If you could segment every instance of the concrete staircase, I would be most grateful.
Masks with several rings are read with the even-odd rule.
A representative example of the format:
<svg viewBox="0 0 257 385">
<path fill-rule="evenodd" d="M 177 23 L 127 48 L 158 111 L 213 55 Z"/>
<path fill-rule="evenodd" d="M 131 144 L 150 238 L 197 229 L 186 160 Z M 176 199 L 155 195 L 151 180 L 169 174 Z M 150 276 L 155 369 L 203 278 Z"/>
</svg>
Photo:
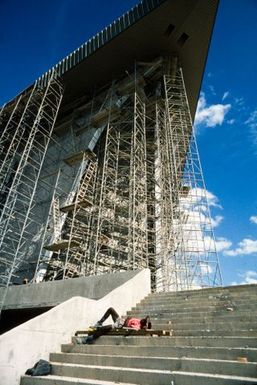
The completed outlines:
<svg viewBox="0 0 257 385">
<path fill-rule="evenodd" d="M 206 289 L 197 291 L 187 291 L 176 293 L 156 293 L 150 295 L 128 313 L 139 318 L 150 315 L 154 329 L 173 330 L 172 336 L 153 337 L 149 336 L 102 336 L 92 345 L 81 345 L 75 344 L 75 340 L 70 344 L 62 345 L 61 353 L 50 353 L 50 359 L 53 369 L 53 375 L 45 377 L 32 377 L 22 376 L 21 385 L 46 385 L 99 384 L 111 385 L 118 384 L 167 385 L 236 385 L 257 384 L 257 285 L 246 285 L 223 288 Z"/>
</svg>

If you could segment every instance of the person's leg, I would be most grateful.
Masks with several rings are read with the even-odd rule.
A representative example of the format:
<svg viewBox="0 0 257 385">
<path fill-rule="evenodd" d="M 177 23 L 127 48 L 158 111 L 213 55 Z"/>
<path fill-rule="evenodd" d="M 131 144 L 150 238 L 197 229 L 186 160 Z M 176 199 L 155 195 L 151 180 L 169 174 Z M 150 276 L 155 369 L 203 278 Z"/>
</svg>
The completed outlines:
<svg viewBox="0 0 257 385">
<path fill-rule="evenodd" d="M 101 336 L 106 334 L 110 331 L 112 330 L 112 325 L 107 325 L 105 326 L 104 326 L 95 331 L 93 334 L 94 339 L 95 339 Z"/>
<path fill-rule="evenodd" d="M 107 309 L 107 310 L 103 316 L 98 322 L 99 325 L 100 323 L 100 325 L 110 316 L 111 316 L 114 323 L 115 323 L 118 318 L 119 318 L 119 314 L 115 311 L 115 309 L 111 307 L 112 308 Z"/>
<path fill-rule="evenodd" d="M 83 337 L 76 337 L 76 343 L 79 344 L 93 344 L 95 340 L 101 336 L 106 334 L 113 329 L 111 325 L 106 325 L 108 326 L 104 326 L 98 329 L 93 333 L 87 336 Z"/>
</svg>

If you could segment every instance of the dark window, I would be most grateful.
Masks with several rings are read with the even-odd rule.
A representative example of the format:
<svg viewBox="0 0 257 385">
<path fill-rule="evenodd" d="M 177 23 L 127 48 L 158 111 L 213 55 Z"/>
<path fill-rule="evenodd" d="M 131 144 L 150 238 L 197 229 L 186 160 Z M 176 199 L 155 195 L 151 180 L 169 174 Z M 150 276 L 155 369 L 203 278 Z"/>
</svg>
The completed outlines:
<svg viewBox="0 0 257 385">
<path fill-rule="evenodd" d="M 173 31 L 174 31 L 175 27 L 173 24 L 169 24 L 164 34 L 166 37 L 169 37 Z"/>
<path fill-rule="evenodd" d="M 189 37 L 190 36 L 185 33 L 182 33 L 182 34 L 178 40 L 177 41 L 178 45 L 180 45 L 182 47 L 188 39 Z"/>
</svg>

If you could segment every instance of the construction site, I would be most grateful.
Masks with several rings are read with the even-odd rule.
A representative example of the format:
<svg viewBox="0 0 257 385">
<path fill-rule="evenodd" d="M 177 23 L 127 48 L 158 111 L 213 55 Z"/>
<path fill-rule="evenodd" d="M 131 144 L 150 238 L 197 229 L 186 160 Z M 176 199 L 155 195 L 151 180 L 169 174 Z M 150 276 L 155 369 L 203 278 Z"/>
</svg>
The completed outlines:
<svg viewBox="0 0 257 385">
<path fill-rule="evenodd" d="M 146 270 L 150 274 L 134 287 L 138 292 L 134 302 L 124 302 L 128 307 L 119 311 L 127 311 L 151 292 L 157 298 L 174 298 L 175 293 L 184 301 L 183 293 L 194 301 L 196 288 L 199 296 L 204 299 L 207 292 L 210 300 L 221 301 L 226 309 L 236 309 L 235 302 L 228 295 L 224 303 L 221 273 L 204 179 L 193 126 L 193 120 L 211 34 L 217 8 L 217 0 L 172 1 L 168 0 L 144 0 L 60 62 L 0 109 L 0 134 L 0 311 L 2 315 L 2 332 L 22 328 L 22 321 L 33 322 L 78 296 L 100 301 L 118 285 L 116 278 L 124 284 Z M 176 384 L 254 384 L 253 380 L 201 380 L 190 382 L 163 375 L 158 383 L 155 374 L 151 377 L 146 380 L 141 375 L 131 383 Z M 118 381 L 125 384 L 128 380 L 109 376 L 99 377 L 90 374 L 90 378 L 109 381 Z M 61 373 L 58 368 L 54 374 L 70 377 L 89 378 L 82 375 Z M 257 331 L 248 335 L 246 331 L 240 337 L 257 337 Z M 47 378 L 33 384 L 52 384 Z M 70 384 L 73 380 L 67 379 L 55 384 Z M 158 320 L 155 327 L 164 328 L 163 321 Z M 102 287 L 102 294 L 89 294 Z M 24 377 L 21 384 L 32 384 L 28 379 Z M 151 25 L 148 36 L 143 33 Z M 114 64 L 113 53 L 118 55 Z M 199 30 L 193 27 L 200 22 Z M 249 297 L 255 299 L 253 290 Z M 133 45 L 136 36 L 138 45 Z M 100 61 L 106 64 L 100 68 Z"/>
<path fill-rule="evenodd" d="M 177 58 L 158 58 L 153 62 L 135 63 L 135 69 L 120 79 L 114 80 L 87 102 L 68 115 L 53 134 L 53 128 L 62 96 L 62 85 L 54 73 L 45 90 L 37 85 L 2 110 L 2 122 L 4 126 L 1 143 L 4 156 L 1 166 L 2 193 L 1 198 L 1 285 L 19 282 L 26 277 L 34 281 L 61 279 L 149 267 L 152 273 L 153 288 L 160 290 L 181 290 L 196 286 L 207 287 L 221 283 L 220 275 L 200 162 L 192 126 L 181 68 L 177 67 Z M 26 127 L 34 127 L 28 134 Z"/>
</svg>

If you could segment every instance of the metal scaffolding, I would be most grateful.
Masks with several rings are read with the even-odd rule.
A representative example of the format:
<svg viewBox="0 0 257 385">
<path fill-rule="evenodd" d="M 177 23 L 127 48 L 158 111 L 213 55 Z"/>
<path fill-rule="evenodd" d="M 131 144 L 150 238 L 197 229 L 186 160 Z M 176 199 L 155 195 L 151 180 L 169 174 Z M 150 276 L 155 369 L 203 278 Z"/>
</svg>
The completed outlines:
<svg viewBox="0 0 257 385">
<path fill-rule="evenodd" d="M 67 202 L 63 205 L 60 204 L 61 200 L 62 191 L 58 185 L 58 181 L 56 178 L 56 186 L 54 190 L 48 218 L 47 230 L 44 241 L 46 243 L 47 233 L 51 235 L 49 243 L 43 245 L 45 251 L 41 250 L 41 254 L 37 266 L 35 277 L 37 277 L 42 269 L 46 271 L 46 279 L 54 279 L 67 278 L 84 275 L 85 264 L 89 264 L 86 257 L 90 232 L 91 212 L 94 196 L 94 189 L 97 165 L 97 160 L 93 152 L 85 151 L 64 160 L 71 167 L 78 162 L 80 162 L 80 166 L 77 173 L 78 187 L 72 202 Z"/>
<path fill-rule="evenodd" d="M 37 217 L 33 218 L 33 200 L 37 187 L 38 177 L 43 166 L 45 153 L 61 100 L 62 88 L 57 79 L 52 78 L 46 89 L 40 90 L 35 86 L 30 92 L 18 98 L 7 111 L 3 107 L 0 117 L 4 129 L 0 143 L 1 148 L 9 148 L 1 164 L 0 180 L 2 184 L 1 207 L 1 239 L 3 243 L 1 254 L 1 263 L 6 264 L 6 269 L 2 269 L 3 282 L 7 271 L 9 279 L 24 261 L 28 244 L 27 234 L 38 234 L 38 247 L 33 256 L 35 269 L 34 281 L 69 278 L 116 271 L 149 267 L 151 272 L 153 290 L 178 290 L 221 285 L 221 276 L 202 171 L 190 114 L 182 71 L 176 68 L 174 59 L 158 58 L 151 63 L 135 63 L 135 69 L 93 94 L 92 99 L 73 110 L 70 120 L 73 142 L 82 133 L 92 132 L 90 144 L 83 144 L 66 158 L 54 168 L 54 178 L 48 192 L 47 220 L 37 228 Z M 50 90 L 59 88 L 59 92 L 54 101 Z M 66 187 L 73 177 L 72 187 Z M 26 130 L 27 124 L 32 127 L 31 131 Z"/>
<path fill-rule="evenodd" d="M 2 134 L 0 140 L 1 156 L 0 171 L 1 193 L 0 238 L 0 248 L 1 252 L 0 263 L 0 285 L 7 289 L 15 273 L 29 262 L 26 257 L 33 235 L 37 235 L 39 231 L 37 218 L 34 212 L 35 200 L 39 178 L 44 162 L 45 157 L 63 94 L 63 87 L 56 74 L 53 74 L 46 87 L 42 88 L 35 85 L 28 94 L 22 94 L 13 105 L 6 122 L 2 122 Z M 1 309 L 4 299 L 2 297 L 1 302 Z"/>
<path fill-rule="evenodd" d="M 94 223 L 96 234 L 96 238 L 92 247 L 92 255 L 94 255 L 94 272 L 96 273 L 118 269 L 134 269 L 148 266 L 147 253 L 147 203 L 146 180 L 146 165 L 145 150 L 146 146 L 145 133 L 145 107 L 136 91 L 127 98 L 121 114 L 108 124 L 105 140 L 103 144 L 104 148 L 100 148 L 99 154 L 104 154 L 99 170 L 96 188 L 96 219 Z"/>
<path fill-rule="evenodd" d="M 218 260 L 203 176 L 189 109 L 183 77 L 181 68 L 173 77 L 168 75 L 164 75 L 164 90 L 165 100 L 156 107 L 157 138 L 157 174 L 158 178 L 157 199 L 157 239 L 156 243 L 158 264 L 160 268 L 157 272 L 157 287 L 161 290 L 180 290 L 217 285 L 221 285 L 221 274 Z"/>
</svg>

